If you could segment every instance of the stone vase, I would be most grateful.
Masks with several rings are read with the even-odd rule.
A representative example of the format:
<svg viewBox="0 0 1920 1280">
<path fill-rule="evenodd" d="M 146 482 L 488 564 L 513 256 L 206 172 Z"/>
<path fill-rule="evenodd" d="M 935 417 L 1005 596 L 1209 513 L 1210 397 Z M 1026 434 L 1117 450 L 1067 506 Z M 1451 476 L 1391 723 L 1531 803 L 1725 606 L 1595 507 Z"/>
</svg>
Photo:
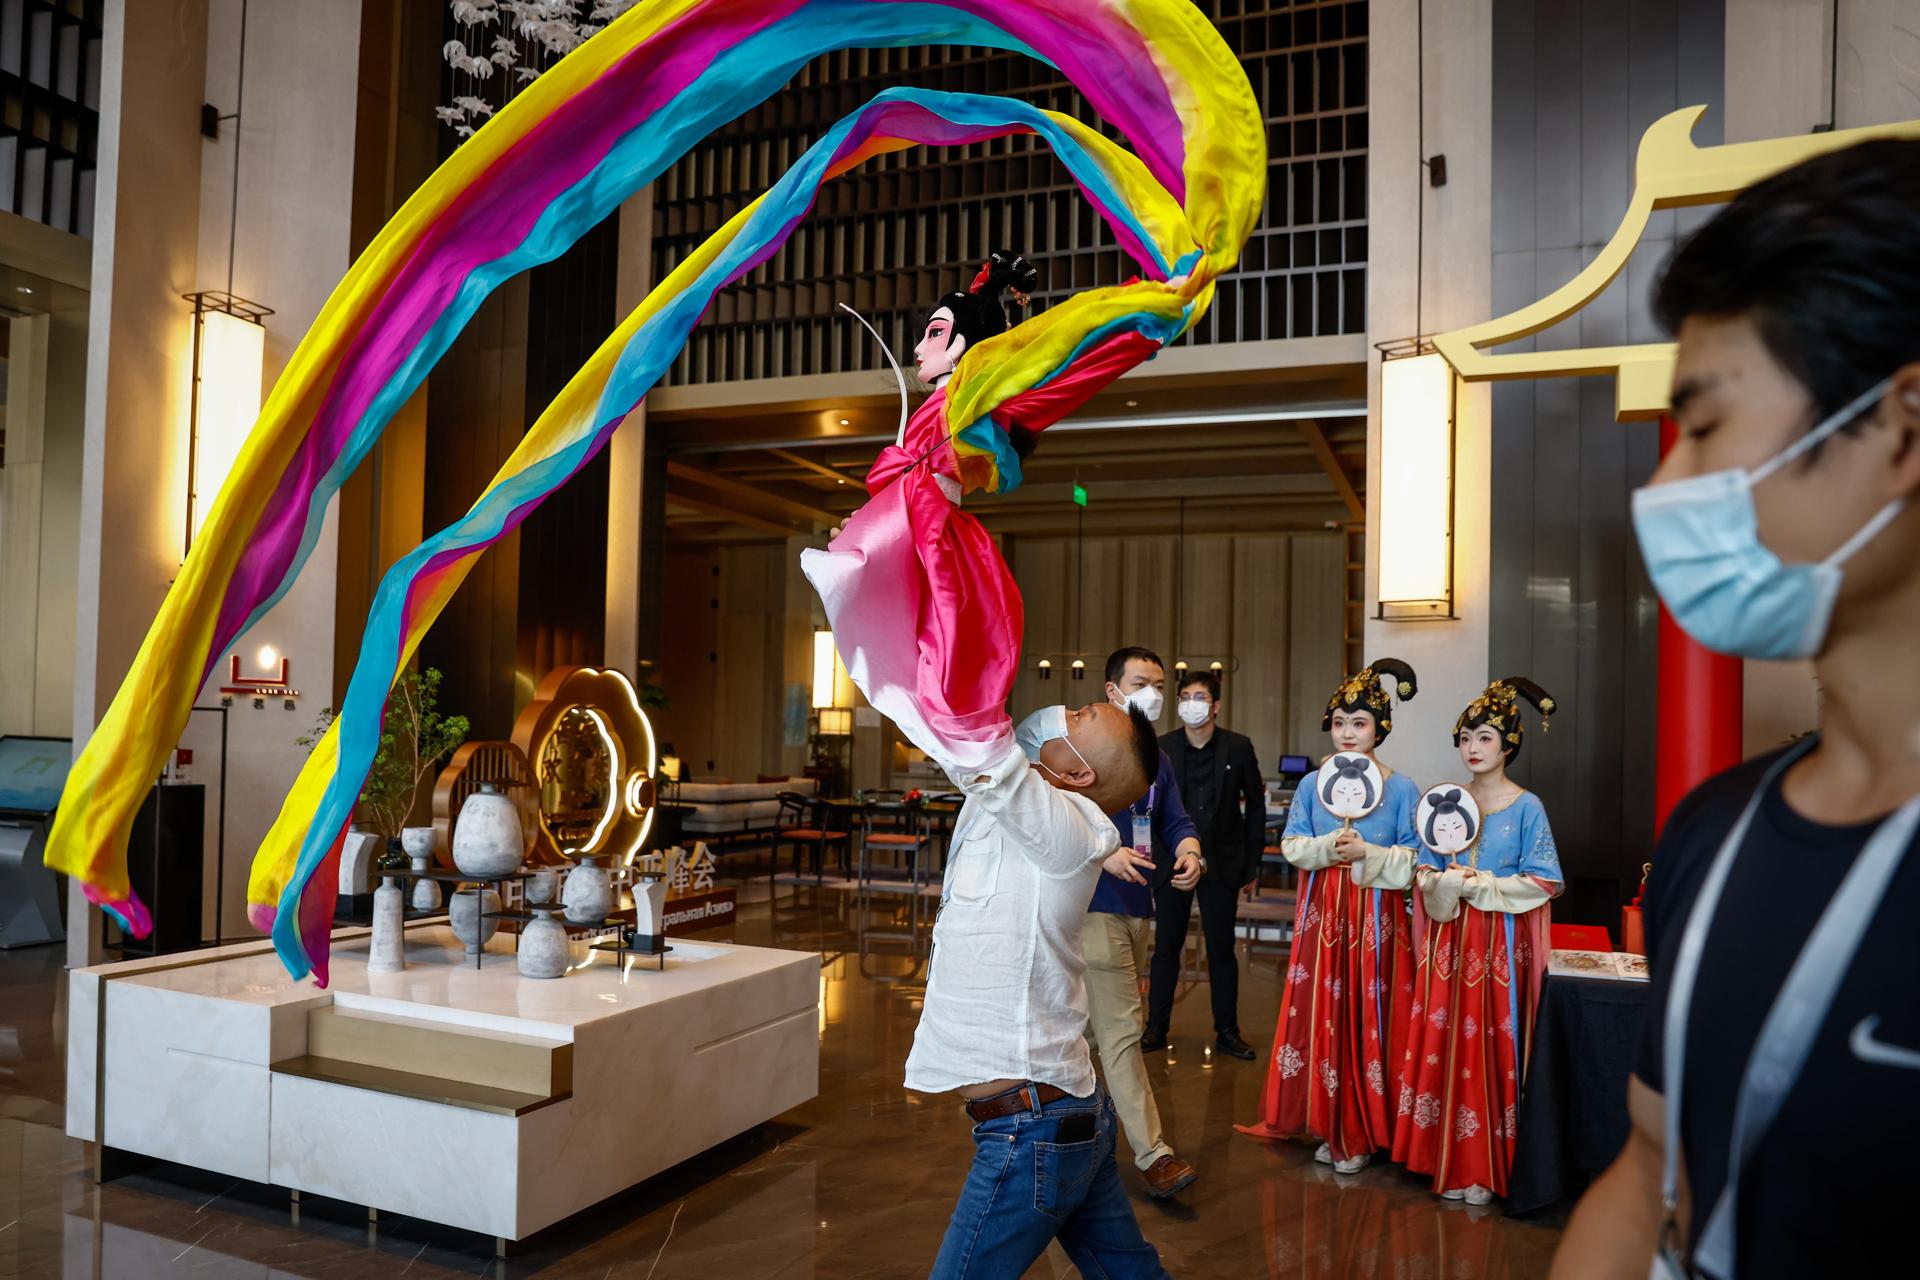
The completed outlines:
<svg viewBox="0 0 1920 1280">
<path fill-rule="evenodd" d="M 476 889 L 469 887 L 455 892 L 449 901 L 449 919 L 454 936 L 464 944 L 469 956 L 476 955 L 498 930 L 498 920 L 481 918 L 486 914 L 501 911 L 501 901 L 498 893 L 491 889 Z"/>
<path fill-rule="evenodd" d="M 524 883 L 525 901 L 531 906 L 554 903 L 559 887 L 559 869 L 554 867 L 541 867 L 532 871 Z"/>
<path fill-rule="evenodd" d="M 552 979 L 564 976 L 571 964 L 571 952 L 568 935 L 556 916 L 560 908 L 549 906 L 533 910 L 535 918 L 522 928 L 519 938 L 516 963 L 520 975 L 532 979 Z"/>
<path fill-rule="evenodd" d="M 403 932 L 404 896 L 396 877 L 387 874 L 374 894 L 372 930 L 367 966 L 368 973 L 392 973 L 406 969 Z"/>
<path fill-rule="evenodd" d="M 598 923 L 607 919 L 613 908 L 613 895 L 608 871 L 597 858 L 589 856 L 567 874 L 562 891 L 562 901 L 567 921 L 581 924 Z"/>
<path fill-rule="evenodd" d="M 413 872 L 420 873 L 431 871 L 437 835 L 435 827 L 404 827 L 400 835 L 402 848 L 410 860 Z M 426 912 L 438 910 L 442 904 L 442 895 L 439 883 L 431 879 L 417 878 L 412 883 L 409 904 L 414 911 Z"/>
<path fill-rule="evenodd" d="M 492 783 L 482 783 L 478 792 L 467 799 L 462 807 L 452 836 L 451 853 L 456 867 L 463 874 L 479 881 L 507 876 L 519 867 L 524 846 L 518 811 L 510 799 Z"/>
</svg>

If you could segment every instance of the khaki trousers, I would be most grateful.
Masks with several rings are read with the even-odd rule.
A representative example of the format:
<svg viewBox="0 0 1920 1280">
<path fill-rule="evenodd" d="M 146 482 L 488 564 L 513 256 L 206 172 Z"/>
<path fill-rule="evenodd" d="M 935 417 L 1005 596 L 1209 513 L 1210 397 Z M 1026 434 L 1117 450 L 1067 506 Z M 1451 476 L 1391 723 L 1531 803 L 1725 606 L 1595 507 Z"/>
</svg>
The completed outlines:
<svg viewBox="0 0 1920 1280">
<path fill-rule="evenodd" d="M 1151 919 L 1089 911 L 1083 925 L 1083 950 L 1086 963 L 1085 981 L 1089 1011 L 1087 1037 L 1099 1055 L 1108 1090 L 1139 1169 L 1144 1170 L 1173 1151 L 1164 1140 L 1161 1123 L 1139 1045 L 1145 1017 L 1139 982 L 1149 966 Z"/>
</svg>

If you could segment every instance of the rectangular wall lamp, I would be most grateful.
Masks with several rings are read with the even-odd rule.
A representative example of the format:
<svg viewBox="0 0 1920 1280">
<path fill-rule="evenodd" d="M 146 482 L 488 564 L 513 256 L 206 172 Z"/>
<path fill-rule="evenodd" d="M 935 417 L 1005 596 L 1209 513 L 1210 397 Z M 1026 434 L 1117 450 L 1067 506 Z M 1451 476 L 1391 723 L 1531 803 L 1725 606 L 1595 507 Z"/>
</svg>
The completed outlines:
<svg viewBox="0 0 1920 1280">
<path fill-rule="evenodd" d="M 272 310 L 225 293 L 205 292 L 186 296 L 194 303 L 187 513 L 185 544 L 191 548 L 259 415 L 264 367 L 265 330 L 262 321 Z"/>
<path fill-rule="evenodd" d="M 831 629 L 824 629 L 813 632 L 812 678 L 811 683 L 811 708 L 818 710 L 841 706 L 844 701 L 839 692 L 850 680 L 836 650 Z"/>
<path fill-rule="evenodd" d="M 1386 356 L 1381 367 L 1381 444 L 1380 448 L 1378 616 L 1386 621 L 1453 618 L 1453 541 L 1455 378 L 1451 365 L 1438 353 L 1415 345 L 1405 354 Z"/>
</svg>

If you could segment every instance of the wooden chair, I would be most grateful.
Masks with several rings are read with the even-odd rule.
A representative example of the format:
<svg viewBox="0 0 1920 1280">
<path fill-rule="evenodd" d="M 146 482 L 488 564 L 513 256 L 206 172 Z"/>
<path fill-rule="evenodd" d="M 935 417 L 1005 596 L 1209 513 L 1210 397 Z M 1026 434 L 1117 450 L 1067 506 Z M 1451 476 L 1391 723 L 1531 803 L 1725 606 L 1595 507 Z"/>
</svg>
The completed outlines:
<svg viewBox="0 0 1920 1280">
<path fill-rule="evenodd" d="M 933 836 L 931 819 L 923 806 L 902 804 L 898 792 L 869 793 L 860 815 L 860 837 L 856 867 L 857 894 L 863 922 L 874 893 L 905 893 L 909 895 L 909 933 L 888 933 L 868 931 L 868 936 L 917 939 L 925 906 L 924 886 L 930 883 Z M 874 876 L 875 853 L 891 854 L 896 867 L 904 866 L 905 878 Z"/>
<path fill-rule="evenodd" d="M 796 792 L 780 792 L 777 797 L 780 807 L 769 865 L 769 885 L 771 894 L 783 846 L 792 845 L 795 876 L 801 873 L 801 848 L 811 848 L 811 863 L 817 887 L 823 882 L 824 855 L 827 849 L 837 845 L 840 849 L 843 874 L 849 870 L 851 834 L 850 830 L 833 830 L 834 810 L 817 797 Z"/>
</svg>

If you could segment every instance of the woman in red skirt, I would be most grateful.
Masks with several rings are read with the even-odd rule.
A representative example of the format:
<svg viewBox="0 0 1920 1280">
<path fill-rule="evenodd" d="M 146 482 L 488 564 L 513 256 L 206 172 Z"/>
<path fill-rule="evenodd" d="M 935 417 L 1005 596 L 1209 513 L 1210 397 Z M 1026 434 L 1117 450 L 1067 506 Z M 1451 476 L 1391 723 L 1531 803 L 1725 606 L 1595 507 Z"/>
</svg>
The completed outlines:
<svg viewBox="0 0 1920 1280">
<path fill-rule="evenodd" d="M 1460 715 L 1454 741 L 1472 780 L 1467 787 L 1478 808 L 1481 823 L 1468 852 L 1447 860 L 1423 847 L 1414 900 L 1417 961 L 1392 1157 L 1417 1173 L 1431 1174 L 1436 1193 L 1480 1205 L 1506 1192 L 1515 1143 L 1516 1112 L 1538 998 L 1549 958 L 1549 902 L 1564 885 L 1554 840 L 1541 800 L 1507 778 L 1506 768 L 1519 753 L 1523 732 L 1518 702 L 1524 698 L 1546 719 L 1555 709 L 1553 700 L 1528 679 L 1514 677 L 1495 682 Z"/>
<path fill-rule="evenodd" d="M 1358 1172 L 1377 1150 L 1389 1149 L 1402 1046 L 1394 1037 L 1411 994 L 1412 962 L 1407 897 L 1419 845 L 1412 825 L 1420 791 L 1411 779 L 1380 766 L 1384 787 L 1379 807 L 1350 825 L 1330 813 L 1311 776 L 1300 783 L 1282 840 L 1282 851 L 1301 876 L 1286 978 L 1259 1123 L 1235 1128 L 1258 1139 L 1283 1139 L 1305 1134 L 1323 1138 L 1315 1157 L 1341 1173 Z M 1403 701 L 1416 695 L 1416 673 L 1404 662 L 1385 657 L 1348 679 L 1330 700 L 1323 724 L 1337 752 L 1370 758 L 1392 730 L 1392 699 L 1383 677 Z"/>
</svg>

